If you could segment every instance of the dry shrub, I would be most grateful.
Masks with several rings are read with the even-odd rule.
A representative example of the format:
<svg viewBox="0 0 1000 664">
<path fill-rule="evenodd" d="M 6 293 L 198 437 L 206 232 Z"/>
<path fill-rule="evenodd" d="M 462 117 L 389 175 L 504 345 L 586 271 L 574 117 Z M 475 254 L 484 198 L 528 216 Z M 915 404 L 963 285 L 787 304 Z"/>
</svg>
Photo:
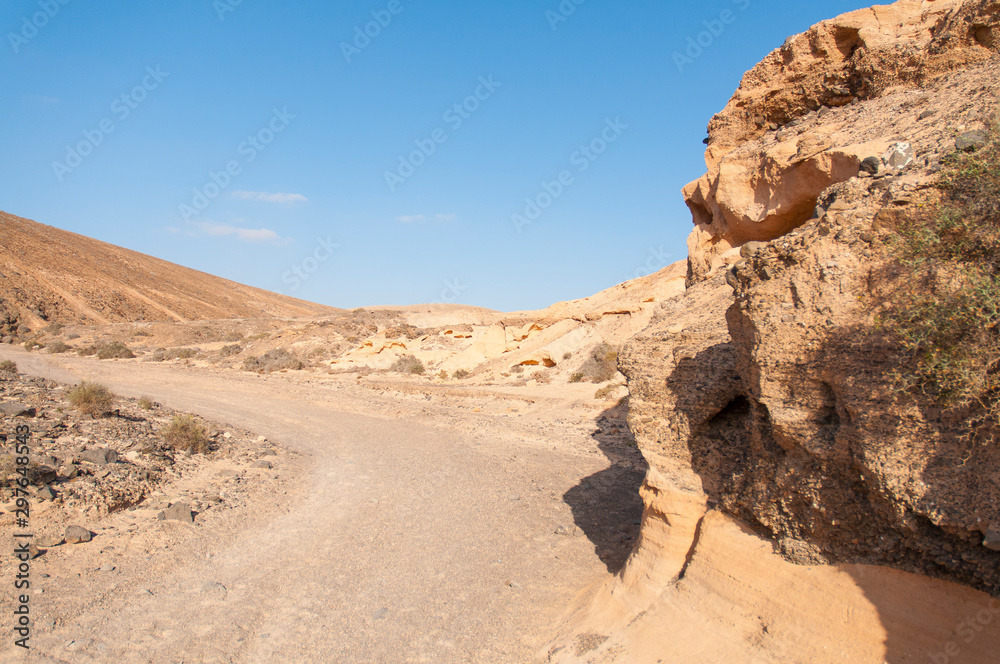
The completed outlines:
<svg viewBox="0 0 1000 664">
<path fill-rule="evenodd" d="M 135 357 L 134 353 L 123 343 L 119 341 L 114 341 L 97 347 L 96 352 L 97 357 L 101 360 L 114 359 L 131 359 Z"/>
<path fill-rule="evenodd" d="M 46 347 L 47 352 L 54 354 L 59 354 L 64 353 L 69 351 L 72 347 L 68 345 L 61 341 L 56 341 L 49 343 Z"/>
<path fill-rule="evenodd" d="M 174 417 L 170 423 L 161 433 L 161 437 L 167 445 L 176 450 L 200 454 L 206 453 L 210 450 L 209 441 L 206 429 L 202 426 L 191 415 L 179 415 Z"/>
<path fill-rule="evenodd" d="M 83 381 L 68 393 L 67 397 L 71 405 L 84 414 L 97 417 L 109 414 L 114 403 L 115 395 L 104 385 L 87 381 Z"/>
<path fill-rule="evenodd" d="M 1000 424 L 1000 145 L 995 127 L 985 148 L 971 154 L 956 153 L 947 159 L 939 181 L 943 196 L 939 204 L 900 223 L 889 249 L 893 261 L 880 296 L 869 303 L 878 312 L 876 329 L 898 342 L 910 360 L 896 375 L 900 389 L 928 397 L 943 406 L 983 414 Z"/>
<path fill-rule="evenodd" d="M 400 357 L 389 369 L 390 371 L 407 374 L 420 375 L 425 372 L 425 368 L 423 364 L 419 359 L 412 355 L 407 354 Z"/>
<path fill-rule="evenodd" d="M 10 360 L 4 360 L 0 362 L 0 373 L 7 373 L 18 374 L 18 369 L 16 363 Z"/>
<path fill-rule="evenodd" d="M 288 370 L 298 370 L 303 368 L 303 363 L 295 356 L 283 348 L 277 348 L 267 352 L 261 356 L 245 358 L 243 365 L 243 370 L 261 373 L 270 373 L 275 371 Z"/>
</svg>

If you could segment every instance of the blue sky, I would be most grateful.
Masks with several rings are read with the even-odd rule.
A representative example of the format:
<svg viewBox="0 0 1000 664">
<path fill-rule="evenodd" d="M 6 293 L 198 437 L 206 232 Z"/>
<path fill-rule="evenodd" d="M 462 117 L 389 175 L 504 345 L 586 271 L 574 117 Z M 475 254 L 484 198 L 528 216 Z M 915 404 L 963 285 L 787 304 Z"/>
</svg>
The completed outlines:
<svg viewBox="0 0 1000 664">
<path fill-rule="evenodd" d="M 446 301 L 506 310 L 537 308 L 588 295 L 684 258 L 691 220 L 678 190 L 703 173 L 705 126 L 733 93 L 743 73 L 785 39 L 823 19 L 868 5 L 863 2 L 792 3 L 773 0 L 708 0 L 697 3 L 591 0 L 350 0 L 336 3 L 245 0 L 103 3 L 74 0 L 7 0 L 0 11 L 0 96 L 5 120 L 0 127 L 0 209 L 244 283 L 339 307 Z M 700 37 L 705 48 L 680 65 L 675 57 Z"/>
</svg>

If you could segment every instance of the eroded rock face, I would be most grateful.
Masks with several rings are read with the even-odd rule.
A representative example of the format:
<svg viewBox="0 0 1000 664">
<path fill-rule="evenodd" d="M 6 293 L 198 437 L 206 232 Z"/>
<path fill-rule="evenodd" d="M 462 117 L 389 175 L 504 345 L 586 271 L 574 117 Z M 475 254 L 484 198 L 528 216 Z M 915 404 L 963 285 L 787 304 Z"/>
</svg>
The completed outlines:
<svg viewBox="0 0 1000 664">
<path fill-rule="evenodd" d="M 709 123 L 708 173 L 682 190 L 696 227 L 689 239 L 689 284 L 705 276 L 729 250 L 750 241 L 765 241 L 779 237 L 812 218 L 818 195 L 828 187 L 858 175 L 863 159 L 879 156 L 901 139 L 895 114 L 899 109 L 885 101 L 903 96 L 915 102 L 920 94 L 933 95 L 948 87 L 951 74 L 991 60 L 1000 47 L 994 38 L 1000 26 L 1000 6 L 991 0 L 901 0 L 893 4 L 856 11 L 822 23 L 791 39 L 747 73 L 729 105 Z"/>
</svg>

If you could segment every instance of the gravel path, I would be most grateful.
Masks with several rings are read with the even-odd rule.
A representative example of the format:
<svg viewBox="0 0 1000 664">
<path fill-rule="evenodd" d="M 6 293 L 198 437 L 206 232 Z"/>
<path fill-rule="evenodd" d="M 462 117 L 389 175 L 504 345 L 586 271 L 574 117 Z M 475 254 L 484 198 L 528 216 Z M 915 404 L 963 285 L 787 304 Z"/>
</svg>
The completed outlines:
<svg viewBox="0 0 1000 664">
<path fill-rule="evenodd" d="M 137 560 L 90 608 L 66 623 L 35 631 L 31 655 L 7 648 L 0 661 L 67 662 L 268 662 L 532 662 L 564 608 L 581 589 L 608 574 L 595 549 L 595 536 L 579 520 L 595 516 L 584 507 L 598 503 L 609 464 L 590 437 L 571 445 L 550 445 L 515 426 L 488 426 L 478 433 L 443 426 L 431 416 L 371 417 L 339 407 L 336 394 L 325 386 L 156 365 L 48 357 L 5 347 L 0 357 L 14 359 L 22 371 L 61 380 L 96 378 L 124 396 L 149 395 L 163 404 L 252 429 L 302 454 L 281 472 L 294 473 L 285 495 L 259 495 L 261 520 L 240 511 L 242 521 L 206 534 L 167 573 Z M 49 587 L 40 602 L 60 602 L 60 587 Z"/>
</svg>

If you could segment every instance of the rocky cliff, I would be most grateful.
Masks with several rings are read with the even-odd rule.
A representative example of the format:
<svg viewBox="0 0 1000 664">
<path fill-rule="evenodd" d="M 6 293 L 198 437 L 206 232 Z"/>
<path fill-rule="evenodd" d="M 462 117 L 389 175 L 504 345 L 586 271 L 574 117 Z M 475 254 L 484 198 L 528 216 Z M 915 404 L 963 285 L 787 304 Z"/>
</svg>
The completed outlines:
<svg viewBox="0 0 1000 664">
<path fill-rule="evenodd" d="M 629 424 L 650 467 L 641 492 L 646 506 L 640 540 L 619 577 L 583 597 L 548 653 L 551 661 L 581 662 L 828 661 L 995 661 L 1000 636 L 1000 586 L 1000 450 L 992 437 L 970 438 L 962 415 L 898 390 L 893 377 L 903 362 L 900 349 L 871 333 L 870 301 L 885 296 L 892 233 L 937 202 L 940 163 L 957 150 L 980 148 L 1000 99 L 1000 62 L 994 36 L 1000 28 L 1000 3 L 984 0 L 903 0 L 829 20 L 787 41 L 747 74 L 728 106 L 709 123 L 708 173 L 683 189 L 696 226 L 689 242 L 688 290 L 666 304 L 647 329 L 627 344 L 620 361 L 631 391 Z M 956 623 L 981 609 L 987 617 L 976 637 L 955 645 Z"/>
</svg>

